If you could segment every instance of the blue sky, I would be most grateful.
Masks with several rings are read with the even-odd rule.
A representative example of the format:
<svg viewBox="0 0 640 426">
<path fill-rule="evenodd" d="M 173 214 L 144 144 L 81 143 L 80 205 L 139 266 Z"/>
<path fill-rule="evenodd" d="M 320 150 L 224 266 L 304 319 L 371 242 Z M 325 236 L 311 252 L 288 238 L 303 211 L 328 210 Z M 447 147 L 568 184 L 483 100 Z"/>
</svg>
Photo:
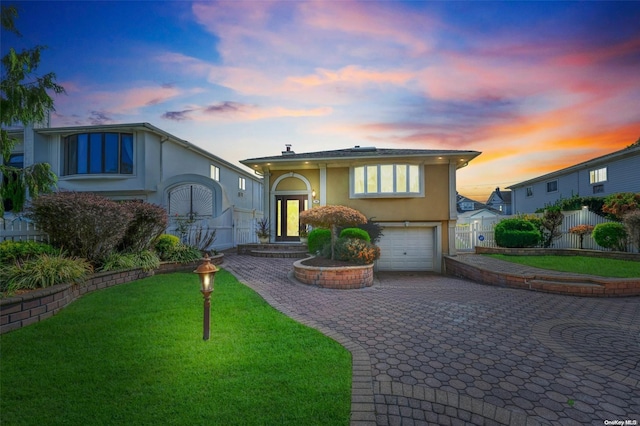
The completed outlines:
<svg viewBox="0 0 640 426">
<path fill-rule="evenodd" d="M 245 158 L 276 155 L 289 143 L 299 153 L 359 145 L 395 148 L 479 150 L 484 153 L 458 173 L 458 191 L 484 202 L 492 190 L 626 147 L 640 136 L 640 2 L 549 2 L 255 1 L 200 2 L 176 1 L 8 1 L 18 6 L 20 15 L 16 23 L 23 37 L 2 33 L 2 50 L 45 44 L 40 72 L 54 71 L 68 94 L 58 97 L 51 125 L 60 126 L 136 122 L 148 122 L 234 163 Z"/>
</svg>

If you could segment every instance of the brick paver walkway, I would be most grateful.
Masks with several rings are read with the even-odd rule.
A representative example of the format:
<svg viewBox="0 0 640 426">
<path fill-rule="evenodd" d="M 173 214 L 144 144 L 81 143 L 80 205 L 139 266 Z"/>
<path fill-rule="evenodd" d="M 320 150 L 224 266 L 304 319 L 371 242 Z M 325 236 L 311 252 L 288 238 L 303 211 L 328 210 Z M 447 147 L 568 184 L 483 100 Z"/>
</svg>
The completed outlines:
<svg viewBox="0 0 640 426">
<path fill-rule="evenodd" d="M 289 279 L 294 259 L 265 259 L 226 253 L 223 266 L 260 294 L 273 306 L 295 319 L 316 328 L 340 342 L 353 353 L 352 425 L 493 425 L 498 424 L 521 425 L 549 424 L 576 425 L 604 425 L 606 420 L 636 420 L 640 425 L 640 297 L 614 299 L 582 298 L 487 286 L 445 276 L 424 274 L 379 274 L 373 287 L 357 290 L 329 290 L 299 284 Z"/>
</svg>

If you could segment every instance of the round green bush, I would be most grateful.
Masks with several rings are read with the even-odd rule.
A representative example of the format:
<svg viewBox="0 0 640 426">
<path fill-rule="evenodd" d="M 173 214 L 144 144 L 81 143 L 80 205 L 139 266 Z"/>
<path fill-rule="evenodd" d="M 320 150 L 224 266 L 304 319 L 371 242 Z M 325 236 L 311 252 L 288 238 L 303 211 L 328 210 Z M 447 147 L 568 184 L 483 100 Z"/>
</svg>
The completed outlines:
<svg viewBox="0 0 640 426">
<path fill-rule="evenodd" d="M 541 240 L 541 234 L 534 224 L 526 220 L 518 219 L 505 219 L 498 223 L 495 228 L 495 236 L 496 244 L 501 247 L 515 248 L 528 247 L 533 247 L 539 244 Z"/>
<path fill-rule="evenodd" d="M 620 251 L 625 251 L 625 245 L 627 236 L 627 232 L 623 224 L 615 222 L 609 222 L 607 223 L 603 223 L 596 225 L 592 233 L 593 238 L 597 244 L 605 248 L 608 248 Z"/>
<path fill-rule="evenodd" d="M 344 228 L 340 233 L 339 238 L 351 238 L 363 240 L 367 242 L 371 241 L 369 234 L 365 230 L 358 228 Z"/>
<path fill-rule="evenodd" d="M 318 252 L 322 251 L 323 247 L 331 243 L 331 230 L 322 228 L 318 228 L 311 231 L 308 236 L 308 246 L 309 252 L 314 254 Z"/>
<path fill-rule="evenodd" d="M 180 243 L 180 239 L 176 236 L 168 234 L 161 234 L 157 239 L 154 247 L 159 257 L 163 260 L 167 260 L 171 253 Z"/>
</svg>

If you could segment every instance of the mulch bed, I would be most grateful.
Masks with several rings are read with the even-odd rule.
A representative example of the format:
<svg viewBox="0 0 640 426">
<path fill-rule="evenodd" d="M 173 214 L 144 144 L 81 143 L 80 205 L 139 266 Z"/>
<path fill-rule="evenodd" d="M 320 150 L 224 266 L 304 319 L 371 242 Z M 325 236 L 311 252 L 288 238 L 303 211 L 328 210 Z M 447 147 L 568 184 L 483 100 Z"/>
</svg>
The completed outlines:
<svg viewBox="0 0 640 426">
<path fill-rule="evenodd" d="M 302 264 L 306 266 L 323 267 L 332 267 L 353 266 L 357 266 L 355 263 L 338 260 L 333 260 L 318 256 L 314 257 L 314 258 L 303 261 Z"/>
</svg>

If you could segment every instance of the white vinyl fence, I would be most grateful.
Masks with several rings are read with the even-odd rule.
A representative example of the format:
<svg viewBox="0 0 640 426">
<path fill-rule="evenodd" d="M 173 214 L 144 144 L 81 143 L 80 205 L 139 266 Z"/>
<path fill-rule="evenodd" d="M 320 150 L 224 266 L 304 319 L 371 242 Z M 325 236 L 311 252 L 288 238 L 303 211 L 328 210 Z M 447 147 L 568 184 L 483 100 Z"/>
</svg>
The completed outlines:
<svg viewBox="0 0 640 426">
<path fill-rule="evenodd" d="M 196 216 L 191 220 L 188 221 L 186 217 L 172 217 L 166 232 L 173 235 L 180 237 L 183 242 L 195 245 L 198 235 L 202 237 L 215 230 L 215 241 L 206 248 L 209 249 L 224 250 L 242 244 L 257 242 L 257 238 L 254 231 L 256 221 L 262 217 L 262 213 L 255 210 L 238 208 L 234 207 L 226 210 L 219 216 L 214 218 L 206 216 Z"/>
<path fill-rule="evenodd" d="M 496 247 L 494 235 L 494 228 L 497 223 L 504 219 L 513 218 L 518 216 L 500 216 L 496 218 L 482 218 L 474 220 L 469 223 L 458 223 L 456 226 L 456 249 L 462 252 L 475 250 L 475 246 L 488 247 Z M 561 237 L 553 241 L 552 248 L 580 248 L 580 239 L 578 235 L 569 233 L 569 229 L 578 225 L 590 225 L 594 226 L 600 223 L 605 223 L 610 221 L 586 209 L 563 212 L 564 218 L 561 227 Z M 583 249 L 607 250 L 598 245 L 589 234 L 583 237 Z M 633 253 L 638 251 L 630 243 L 626 250 Z M 542 214 L 537 214 L 537 216 L 542 216 Z"/>
<path fill-rule="evenodd" d="M 0 218 L 0 242 L 7 240 L 16 241 L 33 241 L 48 242 L 48 235 L 42 231 L 38 229 L 34 223 L 22 217 L 15 217 L 11 218 Z"/>
</svg>

